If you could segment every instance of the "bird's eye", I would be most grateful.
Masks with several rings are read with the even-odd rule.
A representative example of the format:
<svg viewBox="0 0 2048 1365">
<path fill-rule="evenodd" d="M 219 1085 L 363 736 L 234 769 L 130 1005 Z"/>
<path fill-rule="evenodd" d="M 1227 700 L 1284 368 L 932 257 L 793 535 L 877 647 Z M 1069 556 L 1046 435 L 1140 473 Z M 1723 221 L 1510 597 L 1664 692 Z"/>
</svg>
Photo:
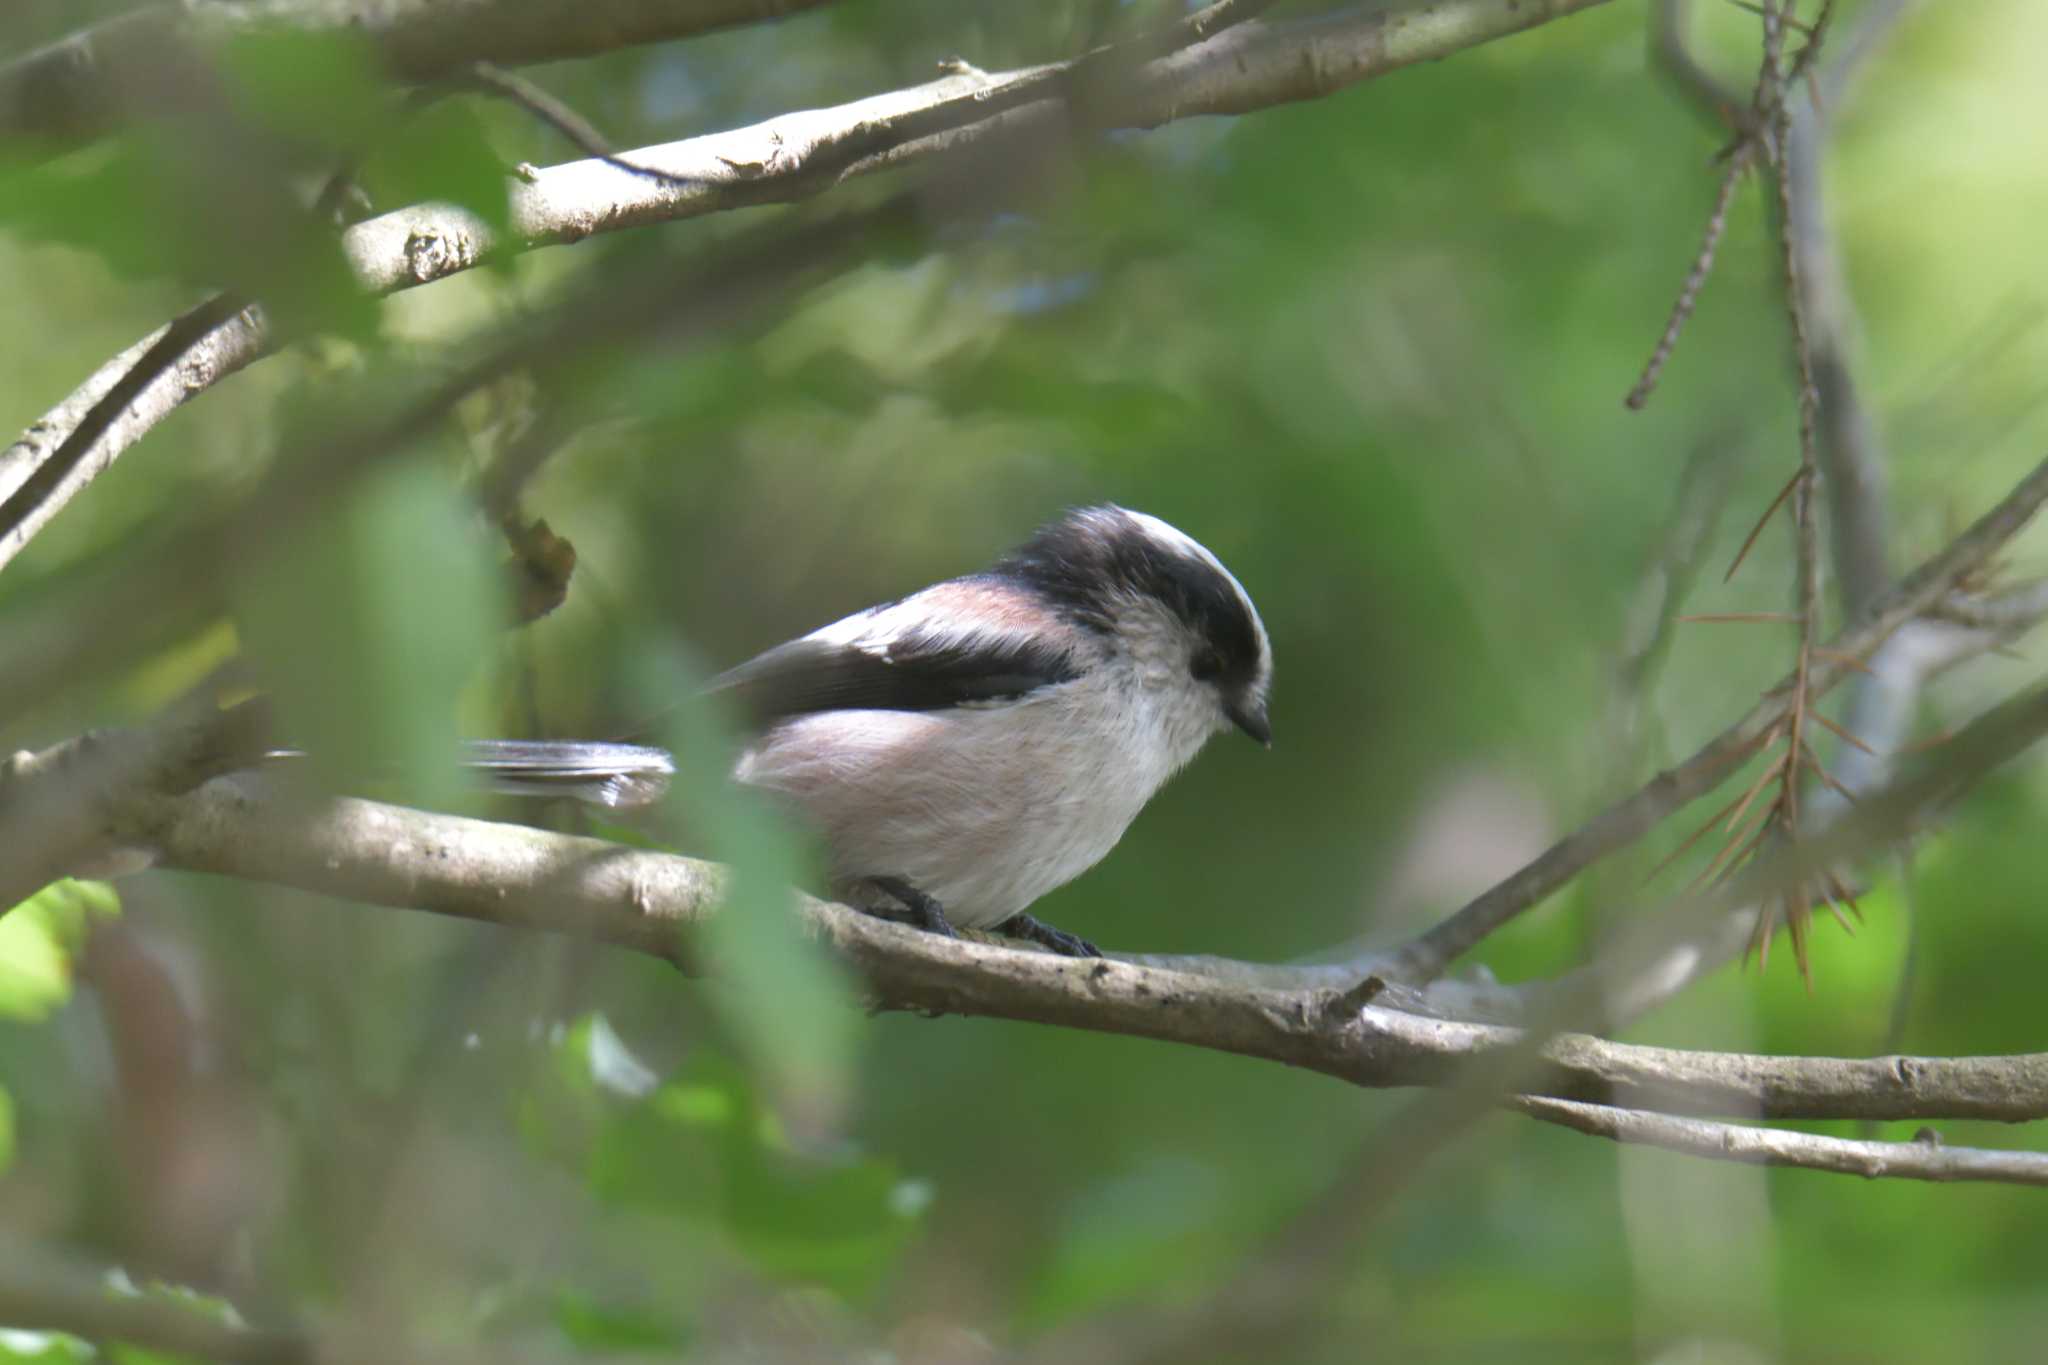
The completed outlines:
<svg viewBox="0 0 2048 1365">
<path fill-rule="evenodd" d="M 1223 660 L 1220 653 L 1213 649 L 1205 649 L 1195 655 L 1190 665 L 1192 676 L 1199 681 L 1210 681 L 1221 675 L 1224 668 Z"/>
</svg>

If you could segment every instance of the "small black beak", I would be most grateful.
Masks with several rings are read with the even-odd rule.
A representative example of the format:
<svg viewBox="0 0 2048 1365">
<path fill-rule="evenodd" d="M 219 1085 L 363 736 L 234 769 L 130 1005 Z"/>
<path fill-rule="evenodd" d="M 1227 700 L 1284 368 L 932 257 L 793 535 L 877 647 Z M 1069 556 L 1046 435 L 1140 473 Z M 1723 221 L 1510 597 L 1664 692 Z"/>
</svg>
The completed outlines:
<svg viewBox="0 0 2048 1365">
<path fill-rule="evenodd" d="M 1272 748 L 1272 735 L 1266 708 L 1263 702 L 1246 699 L 1228 701 L 1224 708 L 1227 718 L 1239 729 L 1268 749 Z"/>
</svg>

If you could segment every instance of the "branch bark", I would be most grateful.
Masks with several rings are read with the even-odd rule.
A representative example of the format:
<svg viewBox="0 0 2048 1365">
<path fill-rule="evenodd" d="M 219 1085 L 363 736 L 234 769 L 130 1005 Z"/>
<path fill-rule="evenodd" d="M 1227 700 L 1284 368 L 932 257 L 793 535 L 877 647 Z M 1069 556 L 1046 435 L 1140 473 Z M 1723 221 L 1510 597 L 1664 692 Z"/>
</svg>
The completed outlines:
<svg viewBox="0 0 2048 1365">
<path fill-rule="evenodd" d="M 0 567 L 11 561 L 48 522 L 127 448 L 188 399 L 250 363 L 268 350 L 262 314 L 220 295 L 202 302 L 108 362 L 56 409 L 32 425 L 0 455 Z"/>
<path fill-rule="evenodd" d="M 438 205 L 414 206 L 356 224 L 343 237 L 348 256 L 367 287 L 384 292 L 470 269 L 494 251 L 576 242 L 598 233 L 814 196 L 848 178 L 957 149 L 965 143 L 1066 117 L 1093 129 L 1151 128 L 1198 115 L 1233 115 L 1316 98 L 1419 62 L 1437 59 L 1603 3 L 1608 0 L 1441 0 L 1421 9 L 1389 12 L 1353 10 L 1287 23 L 1245 21 L 1179 51 L 1133 66 L 1111 87 L 1090 81 L 1083 110 L 1071 107 L 1072 76 L 1102 62 L 1096 55 L 993 74 L 967 69 L 935 81 L 825 109 L 791 112 L 752 126 L 618 153 L 636 168 L 662 173 L 658 179 L 595 158 L 541 169 L 512 189 L 508 241 L 499 241 L 475 218 Z"/>
<path fill-rule="evenodd" d="M 125 815 L 138 793 L 156 792 L 176 796 L 212 777 L 248 765 L 262 755 L 269 724 L 268 706 L 256 701 L 217 711 L 209 701 L 202 707 L 180 706 L 155 724 L 130 730 L 89 733 L 39 752 L 19 752 L 0 762 L 0 863 L 0 915 L 54 879 L 80 872 L 94 860 L 123 858 Z"/>
<path fill-rule="evenodd" d="M 1688 1155 L 1750 1164 L 1792 1167 L 1877 1178 L 1897 1178 L 1939 1182 L 1983 1181 L 2048 1187 L 2048 1153 L 1951 1147 L 1920 1138 L 1906 1143 L 1835 1138 L 1799 1132 L 1768 1129 L 1542 1097 L 1521 1096 L 1512 1101 L 1512 1107 L 1533 1118 L 1618 1142 L 1653 1146 Z"/>
</svg>

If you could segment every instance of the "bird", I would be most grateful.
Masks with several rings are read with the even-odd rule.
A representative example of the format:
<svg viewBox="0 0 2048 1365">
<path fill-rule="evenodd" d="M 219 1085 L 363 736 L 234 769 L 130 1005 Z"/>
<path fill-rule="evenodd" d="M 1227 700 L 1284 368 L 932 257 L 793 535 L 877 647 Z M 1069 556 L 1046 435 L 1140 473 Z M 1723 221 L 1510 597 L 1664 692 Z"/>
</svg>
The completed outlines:
<svg viewBox="0 0 2048 1365">
<path fill-rule="evenodd" d="M 1066 511 L 989 567 L 855 613 L 760 654 L 711 680 L 704 689 L 733 705 L 751 728 L 730 777 L 770 797 L 822 842 L 831 894 L 860 910 L 948 936 L 960 929 L 992 930 L 1073 957 L 1101 956 L 1094 943 L 1033 918 L 1028 907 L 1104 859 L 1154 794 L 1217 734 L 1234 727 L 1270 749 L 1271 641 L 1246 589 L 1205 546 L 1157 517 L 1105 503 Z M 610 805 L 639 805 L 659 794 L 674 761 L 661 749 L 570 741 L 472 740 L 468 759 L 502 792 L 576 795 Z"/>
</svg>

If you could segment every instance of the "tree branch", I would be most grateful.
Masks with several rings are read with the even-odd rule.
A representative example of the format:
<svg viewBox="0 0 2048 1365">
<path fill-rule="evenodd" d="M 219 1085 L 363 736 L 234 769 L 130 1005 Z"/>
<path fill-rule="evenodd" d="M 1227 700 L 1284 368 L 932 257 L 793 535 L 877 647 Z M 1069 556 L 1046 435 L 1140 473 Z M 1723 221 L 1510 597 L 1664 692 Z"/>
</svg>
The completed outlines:
<svg viewBox="0 0 2048 1365">
<path fill-rule="evenodd" d="M 78 873 L 88 861 L 121 856 L 126 849 L 117 831 L 136 793 L 182 794 L 215 775 L 246 766 L 262 756 L 269 726 L 269 706 L 258 701 L 219 711 L 209 702 L 177 706 L 152 725 L 129 730 L 92 732 L 37 753 L 19 752 L 0 763 L 0 885 L 0 916 L 51 880 Z"/>
<path fill-rule="evenodd" d="M 1762 1165 L 1793 1167 L 1878 1178 L 1897 1178 L 1940 1182 L 1983 1181 L 2048 1187 L 2048 1153 L 1948 1147 L 1936 1141 L 1892 1142 L 1844 1139 L 1790 1131 L 1756 1128 L 1689 1117 L 1652 1113 L 1545 1097 L 1518 1096 L 1510 1106 L 1533 1118 L 1620 1143 L 1643 1144 L 1698 1157 Z"/>
<path fill-rule="evenodd" d="M 120 453 L 190 397 L 258 358 L 265 350 L 265 326 L 259 313 L 222 294 L 204 301 L 107 363 L 59 407 L 31 426 L 0 455 L 0 566 L 7 564 L 79 492 L 108 467 Z"/>
<path fill-rule="evenodd" d="M 544 168 L 510 188 L 510 233 L 500 240 L 475 216 L 445 205 L 415 205 L 357 223 L 342 233 L 342 250 L 367 290 L 386 293 L 460 273 L 494 253 L 576 242 L 595 234 L 812 197 L 852 176 L 929 158 L 990 135 L 1007 134 L 1063 116 L 1067 75 L 1101 58 L 1091 57 L 993 75 L 972 71 L 828 109 L 789 113 L 751 127 Z M 1294 23 L 1192 27 L 1209 9 L 1185 20 L 1186 36 L 1212 34 L 1194 46 L 1141 64 L 1088 101 L 1093 127 L 1151 127 L 1199 114 L 1233 114 L 1306 99 L 1536 26 L 1607 0 L 1441 0 L 1422 9 L 1390 13 L 1350 10 Z M 40 420 L 0 460 L 0 568 L 87 483 L 185 399 L 266 354 L 277 344 L 252 311 L 242 314 L 167 364 L 144 367 L 135 403 L 99 418 L 106 429 L 72 453 L 76 477 L 51 480 L 31 498 L 24 487 L 56 450 L 72 450 L 72 437 L 105 396 L 163 336 L 161 330 L 122 354 Z M 457 11 L 499 0 L 467 0 Z"/>
<path fill-rule="evenodd" d="M 1603 857 L 1636 841 L 1676 810 L 1716 787 L 1783 717 L 1792 703 L 1793 678 L 1782 679 L 1752 710 L 1680 764 L 1659 774 L 1635 793 L 1614 804 L 1402 950 L 1389 965 L 1399 979 L 1418 983 L 1439 975 L 1449 963 Z M 2048 459 L 2043 461 L 1992 509 L 1939 554 L 1895 585 L 1861 620 L 1839 633 L 1812 664 L 1806 686 L 1817 699 L 1853 670 L 1843 657 L 1866 658 L 1902 626 L 1947 601 L 1959 583 L 2016 534 L 2048 497 Z"/>
<path fill-rule="evenodd" d="M 0 65 L 0 139 L 33 139 L 53 155 L 105 134 L 137 114 L 163 111 L 135 108 L 136 90 L 158 84 L 138 79 L 172 59 L 193 57 L 228 35 L 266 31 L 350 35 L 366 44 L 394 80 L 420 84 L 441 80 L 480 60 L 510 66 L 592 56 L 630 46 L 693 37 L 710 31 L 769 20 L 817 6 L 826 0 L 374 0 L 190 0 L 182 5 L 160 5 L 131 11 Z"/>
<path fill-rule="evenodd" d="M 413 206 L 356 224 L 344 235 L 345 250 L 366 286 L 381 292 L 426 282 L 472 267 L 494 251 L 576 242 L 598 233 L 814 196 L 847 178 L 953 150 L 968 142 L 1069 113 L 1070 78 L 1103 60 L 1094 54 L 1062 62 L 992 74 L 968 69 L 932 82 L 824 109 L 787 113 L 750 127 L 617 153 L 640 171 L 660 172 L 660 180 L 594 158 L 545 168 L 511 190 L 509 239 L 501 242 L 475 217 L 438 205 Z M 1092 85 L 1081 121 L 1094 129 L 1151 128 L 1197 115 L 1236 114 L 1316 98 L 1419 62 L 1434 60 L 1602 3 L 1607 0 L 1443 0 L 1421 9 L 1389 12 L 1357 10 L 1286 23 L 1247 21 L 1128 70 L 1111 90 Z"/>
<path fill-rule="evenodd" d="M 159 866 L 251 879 L 352 900 L 595 939 L 691 966 L 693 928 L 717 909 L 726 873 L 713 863 L 572 836 L 347 798 L 294 799 L 261 775 L 221 778 L 182 795 L 137 795 L 108 835 L 120 844 L 153 849 Z M 1011 1019 L 1156 1039 L 1298 1066 L 1366 1087 L 1444 1086 L 1472 1065 L 1517 1050 L 1526 1038 L 1519 1030 L 1427 1018 L 1358 1002 L 1362 994 L 1330 989 L 1272 990 L 1122 961 L 1078 960 L 975 941 L 944 939 L 804 896 L 797 906 L 808 927 L 863 976 L 883 1007 Z M 1792 1118 L 2048 1118 L 2048 1056 L 1853 1060 L 1688 1052 L 1567 1034 L 1552 1041 L 1527 1089 L 1533 1093 L 1640 1108 Z"/>
</svg>

